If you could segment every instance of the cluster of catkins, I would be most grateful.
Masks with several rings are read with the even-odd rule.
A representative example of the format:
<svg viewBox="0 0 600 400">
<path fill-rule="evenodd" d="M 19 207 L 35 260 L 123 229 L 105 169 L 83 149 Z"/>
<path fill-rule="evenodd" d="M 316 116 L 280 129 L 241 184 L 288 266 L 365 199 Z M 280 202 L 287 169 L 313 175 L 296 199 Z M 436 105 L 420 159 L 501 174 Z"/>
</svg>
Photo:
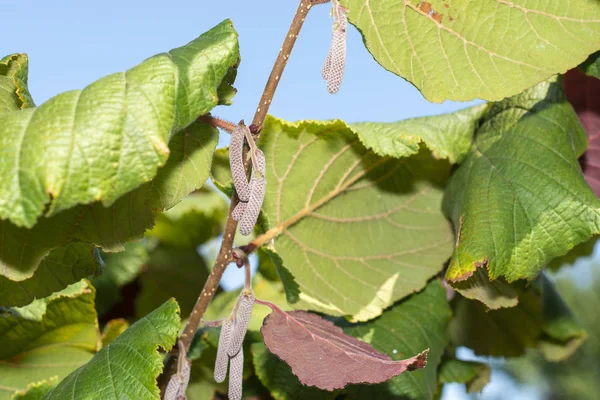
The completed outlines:
<svg viewBox="0 0 600 400">
<path fill-rule="evenodd" d="M 259 215 L 264 197 L 266 184 L 266 163 L 264 155 L 262 151 L 256 147 L 249 128 L 241 121 L 232 133 L 229 151 L 229 158 L 233 181 L 239 201 L 232 214 L 233 219 L 240 222 L 240 233 L 243 235 L 249 235 L 252 231 Z M 248 142 L 250 148 L 249 152 L 253 166 L 251 180 L 248 182 L 244 167 L 243 152 L 243 146 L 245 137 Z"/>
<path fill-rule="evenodd" d="M 244 356 L 243 355 L 242 345 L 247 331 L 255 299 L 254 295 L 251 289 L 244 289 L 240 294 L 232 312 L 223 323 L 219 340 L 217 354 L 214 371 L 214 377 L 216 382 L 223 382 L 226 377 L 229 364 L 229 383 L 228 396 L 230 400 L 242 400 L 242 387 Z"/>
</svg>

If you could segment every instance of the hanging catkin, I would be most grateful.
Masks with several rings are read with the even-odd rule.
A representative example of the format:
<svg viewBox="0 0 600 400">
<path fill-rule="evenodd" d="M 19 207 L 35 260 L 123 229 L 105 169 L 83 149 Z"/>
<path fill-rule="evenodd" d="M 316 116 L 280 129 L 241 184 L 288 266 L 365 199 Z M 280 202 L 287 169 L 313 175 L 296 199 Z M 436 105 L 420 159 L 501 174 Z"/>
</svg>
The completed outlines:
<svg viewBox="0 0 600 400">
<path fill-rule="evenodd" d="M 249 201 L 245 206 L 245 210 L 242 210 L 243 214 L 240 220 L 240 233 L 243 235 L 249 235 L 252 231 L 256 222 L 261 209 L 265 194 L 266 180 L 266 162 L 263 152 L 257 148 L 255 152 L 257 163 L 258 171 L 253 167 L 252 176 L 250 184 L 250 190 Z"/>
<path fill-rule="evenodd" d="M 243 342 L 247 331 L 255 299 L 253 293 L 250 291 L 242 291 L 237 301 L 237 311 L 234 317 L 235 321 L 233 331 L 232 331 L 228 353 L 230 357 L 234 357 L 237 353 L 241 351 Z"/>
<path fill-rule="evenodd" d="M 230 141 L 229 154 L 230 167 L 235 188 L 239 199 L 243 202 L 247 202 L 249 199 L 249 187 L 244 167 L 243 156 L 243 146 L 246 135 L 245 130 L 249 129 L 241 122 L 232 132 Z"/>
<path fill-rule="evenodd" d="M 334 24 L 331 45 L 323 67 L 322 74 L 323 78 L 327 81 L 327 88 L 330 93 L 336 93 L 340 88 L 343 78 L 345 68 L 346 48 L 346 36 L 347 22 L 346 9 L 339 5 L 337 1 L 333 1 L 333 6 Z"/>
<path fill-rule="evenodd" d="M 231 333 L 233 326 L 233 321 L 229 318 L 222 326 L 220 335 L 219 340 L 216 361 L 215 360 L 214 377 L 216 382 L 223 382 L 226 378 L 229 360 L 228 351 L 230 343 Z"/>
</svg>

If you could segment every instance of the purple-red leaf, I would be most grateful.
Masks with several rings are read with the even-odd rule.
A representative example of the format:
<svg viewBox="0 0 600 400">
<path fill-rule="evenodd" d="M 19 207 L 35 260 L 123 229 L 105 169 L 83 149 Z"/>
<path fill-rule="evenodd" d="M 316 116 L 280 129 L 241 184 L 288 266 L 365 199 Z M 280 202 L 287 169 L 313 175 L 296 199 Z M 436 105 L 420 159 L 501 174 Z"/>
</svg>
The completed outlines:
<svg viewBox="0 0 600 400">
<path fill-rule="evenodd" d="M 376 352 L 371 345 L 343 333 L 342 329 L 317 315 L 304 311 L 293 311 L 288 313 L 269 303 L 264 302 L 256 301 L 268 305 L 274 310 L 264 320 L 261 331 L 266 348 L 292 367 L 293 372 L 304 385 L 315 386 L 328 391 L 344 387 L 349 384 L 367 383 L 374 384 L 386 381 L 404 372 L 425 367 L 429 348 L 417 355 L 406 360 L 392 361 L 389 356 Z"/>
<path fill-rule="evenodd" d="M 569 71 L 564 77 L 563 84 L 566 95 L 569 101 L 575 110 L 581 123 L 587 134 L 588 138 L 588 146 L 587 150 L 580 159 L 580 163 L 586 180 L 599 198 L 600 196 L 600 89 L 600 80 L 591 76 L 586 75 L 578 69 L 574 69 Z"/>
</svg>

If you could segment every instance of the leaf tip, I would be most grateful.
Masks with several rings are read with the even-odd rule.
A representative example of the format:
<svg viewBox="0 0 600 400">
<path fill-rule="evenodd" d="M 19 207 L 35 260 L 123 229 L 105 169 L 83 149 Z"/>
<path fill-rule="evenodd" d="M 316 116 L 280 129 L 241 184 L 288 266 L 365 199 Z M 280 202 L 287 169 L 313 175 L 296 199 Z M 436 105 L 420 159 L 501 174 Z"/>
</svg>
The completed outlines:
<svg viewBox="0 0 600 400">
<path fill-rule="evenodd" d="M 407 367 L 407 371 L 413 371 L 415 370 L 424 368 L 427 364 L 427 359 L 428 353 L 430 349 L 428 348 L 413 358 L 413 360 Z"/>
</svg>

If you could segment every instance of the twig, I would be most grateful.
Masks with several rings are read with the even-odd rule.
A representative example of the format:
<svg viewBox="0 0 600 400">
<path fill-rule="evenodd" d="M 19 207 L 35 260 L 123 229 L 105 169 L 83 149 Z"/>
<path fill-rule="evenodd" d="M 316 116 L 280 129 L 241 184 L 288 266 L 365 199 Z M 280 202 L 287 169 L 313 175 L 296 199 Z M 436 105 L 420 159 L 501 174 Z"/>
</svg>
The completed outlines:
<svg viewBox="0 0 600 400">
<path fill-rule="evenodd" d="M 289 59 L 289 57 L 310 8 L 314 5 L 326 3 L 331 0 L 301 0 L 298 8 L 289 29 L 274 65 L 265 87 L 253 120 L 253 125 L 260 129 L 263 125 L 274 95 L 276 89 L 284 69 Z"/>
<path fill-rule="evenodd" d="M 203 115 L 197 118 L 199 120 L 207 123 L 213 126 L 221 129 L 229 133 L 233 131 L 237 125 L 233 123 L 218 117 L 208 114 L 207 115 Z"/>
<path fill-rule="evenodd" d="M 205 312 L 217 289 L 227 265 L 234 260 L 232 253 L 233 243 L 237 226 L 237 222 L 233 220 L 232 213 L 239 201 L 238 197 L 234 190 L 220 248 L 213 270 L 206 281 L 183 331 L 179 339 L 186 352 L 188 351 L 196 331 Z M 326 3 L 331 0 L 301 0 L 298 8 L 268 80 L 253 120 L 253 125 L 259 129 L 263 125 L 267 112 L 285 66 L 307 14 L 312 5 Z M 174 347 L 170 352 L 166 360 L 163 372 L 158 381 L 162 393 L 165 389 L 171 376 L 177 372 L 178 347 Z M 203 117 L 211 118 L 211 122 L 202 117 L 201 119 L 216 126 L 217 121 L 224 121 L 210 116 Z M 250 161 L 246 157 L 245 168 L 250 172 Z M 228 130 L 225 123 L 223 129 Z"/>
</svg>

